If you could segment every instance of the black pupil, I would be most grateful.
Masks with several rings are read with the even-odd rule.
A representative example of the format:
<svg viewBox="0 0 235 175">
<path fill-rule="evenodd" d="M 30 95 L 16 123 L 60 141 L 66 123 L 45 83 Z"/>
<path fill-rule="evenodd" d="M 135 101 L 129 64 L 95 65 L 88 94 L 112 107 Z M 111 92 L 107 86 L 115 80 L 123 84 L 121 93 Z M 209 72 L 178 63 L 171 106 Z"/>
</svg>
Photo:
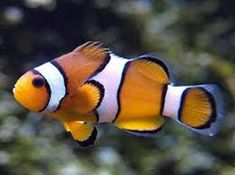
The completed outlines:
<svg viewBox="0 0 235 175">
<path fill-rule="evenodd" d="M 34 79 L 33 79 L 32 83 L 34 87 L 42 87 L 43 86 L 45 81 L 44 80 L 43 78 L 39 77 Z"/>
</svg>

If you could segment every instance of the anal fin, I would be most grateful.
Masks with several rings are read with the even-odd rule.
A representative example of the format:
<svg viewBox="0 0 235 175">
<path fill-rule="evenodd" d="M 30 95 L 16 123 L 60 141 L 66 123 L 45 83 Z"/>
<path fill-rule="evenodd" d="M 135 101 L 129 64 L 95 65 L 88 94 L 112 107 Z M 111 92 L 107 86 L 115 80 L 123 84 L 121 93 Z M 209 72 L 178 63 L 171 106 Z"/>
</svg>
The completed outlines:
<svg viewBox="0 0 235 175">
<path fill-rule="evenodd" d="M 93 145 L 96 139 L 97 135 L 97 131 L 95 127 L 93 125 L 86 122 L 80 121 L 73 121 L 71 122 L 65 122 L 63 123 L 65 128 L 67 132 L 70 132 L 74 140 L 76 140 L 80 146 L 85 147 L 87 147 Z"/>
<path fill-rule="evenodd" d="M 150 136 L 157 133 L 162 127 L 164 123 L 164 119 L 162 117 L 158 116 L 158 117 L 145 118 L 127 119 L 115 122 L 114 124 L 119 128 L 124 130 L 130 133 L 134 134 L 138 136 Z"/>
</svg>

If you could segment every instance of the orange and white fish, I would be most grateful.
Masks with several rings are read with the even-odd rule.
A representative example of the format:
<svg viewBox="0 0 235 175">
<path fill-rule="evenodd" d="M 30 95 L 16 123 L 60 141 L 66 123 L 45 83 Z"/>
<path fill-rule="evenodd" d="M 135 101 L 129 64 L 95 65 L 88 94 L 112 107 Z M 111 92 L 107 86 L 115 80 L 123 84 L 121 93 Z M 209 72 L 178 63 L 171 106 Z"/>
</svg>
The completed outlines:
<svg viewBox="0 0 235 175">
<path fill-rule="evenodd" d="M 126 59 L 113 54 L 109 49 L 102 47 L 100 43 L 94 42 L 87 42 L 71 52 L 46 63 L 27 72 L 17 81 L 13 90 L 14 96 L 19 103 L 30 110 L 42 113 L 60 120 L 63 123 L 65 130 L 71 133 L 73 137 L 80 145 L 85 147 L 94 144 L 97 134 L 95 126 L 100 123 L 111 123 L 127 132 L 141 136 L 150 136 L 155 134 L 164 126 L 164 117 L 170 118 L 176 121 L 180 124 L 198 133 L 211 136 L 217 133 L 218 127 L 218 121 L 223 117 L 222 112 L 223 109 L 221 96 L 216 85 L 208 84 L 189 86 L 176 86 L 172 85 L 168 69 L 162 60 L 149 55 L 145 55 L 130 59 Z"/>
</svg>

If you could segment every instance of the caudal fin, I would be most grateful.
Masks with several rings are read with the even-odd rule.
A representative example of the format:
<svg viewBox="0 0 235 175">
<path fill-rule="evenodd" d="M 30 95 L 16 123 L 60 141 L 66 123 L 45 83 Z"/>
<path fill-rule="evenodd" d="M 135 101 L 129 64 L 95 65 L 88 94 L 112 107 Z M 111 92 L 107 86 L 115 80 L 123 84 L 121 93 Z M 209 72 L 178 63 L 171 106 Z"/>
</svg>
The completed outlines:
<svg viewBox="0 0 235 175">
<path fill-rule="evenodd" d="M 163 111 L 163 115 L 170 117 L 177 121 L 179 123 L 201 134 L 212 136 L 218 132 L 218 123 L 223 117 L 223 102 L 221 94 L 217 86 L 210 84 L 205 85 L 187 86 L 180 86 L 176 87 L 169 85 L 168 88 L 165 99 L 165 102 Z"/>
</svg>

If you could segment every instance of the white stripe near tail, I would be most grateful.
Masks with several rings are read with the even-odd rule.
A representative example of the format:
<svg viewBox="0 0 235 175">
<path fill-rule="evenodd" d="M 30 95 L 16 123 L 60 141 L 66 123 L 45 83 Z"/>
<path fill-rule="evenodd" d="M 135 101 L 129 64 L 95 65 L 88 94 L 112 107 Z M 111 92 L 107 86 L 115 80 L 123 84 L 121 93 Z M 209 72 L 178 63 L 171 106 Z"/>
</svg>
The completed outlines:
<svg viewBox="0 0 235 175">
<path fill-rule="evenodd" d="M 168 85 L 168 86 L 165 98 L 164 106 L 162 114 L 165 116 L 169 117 L 186 127 L 201 134 L 212 136 L 216 134 L 218 130 L 218 123 L 223 117 L 223 102 L 221 94 L 217 86 L 210 84 L 205 85 L 185 86 L 176 86 Z"/>
</svg>

